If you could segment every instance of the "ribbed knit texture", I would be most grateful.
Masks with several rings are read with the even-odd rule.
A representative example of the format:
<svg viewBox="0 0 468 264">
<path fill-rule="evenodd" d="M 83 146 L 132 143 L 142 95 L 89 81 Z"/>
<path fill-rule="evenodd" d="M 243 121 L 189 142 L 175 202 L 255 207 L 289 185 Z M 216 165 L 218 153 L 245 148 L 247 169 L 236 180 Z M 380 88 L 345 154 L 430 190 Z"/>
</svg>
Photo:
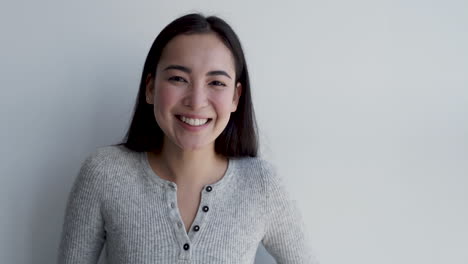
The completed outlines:
<svg viewBox="0 0 468 264">
<path fill-rule="evenodd" d="M 215 183 L 206 186 L 201 190 L 201 200 L 196 216 L 188 233 L 184 225 L 177 206 L 177 185 L 156 175 L 149 165 L 146 152 L 134 152 L 122 146 L 106 146 L 98 148 L 85 159 L 75 180 L 67 202 L 61 239 L 58 251 L 58 264 L 97 264 L 102 248 L 106 246 L 106 258 L 108 264 L 159 264 L 185 263 L 208 264 L 253 264 L 259 243 L 263 245 L 279 264 L 314 264 L 318 263 L 312 251 L 303 219 L 296 203 L 272 164 L 260 158 L 230 158 L 225 176 Z"/>
</svg>

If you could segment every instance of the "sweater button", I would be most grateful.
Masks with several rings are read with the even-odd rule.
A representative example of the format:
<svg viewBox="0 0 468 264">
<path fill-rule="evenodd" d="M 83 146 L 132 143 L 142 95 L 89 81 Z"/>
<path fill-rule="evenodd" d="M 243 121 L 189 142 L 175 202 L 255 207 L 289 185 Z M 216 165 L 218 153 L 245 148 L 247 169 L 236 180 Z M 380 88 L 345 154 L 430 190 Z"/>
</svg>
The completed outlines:
<svg viewBox="0 0 468 264">
<path fill-rule="evenodd" d="M 196 226 L 195 225 L 193 229 L 195 230 L 193 231 L 199 231 L 200 227 L 197 225 Z"/>
<path fill-rule="evenodd" d="M 206 189 L 207 192 L 211 192 L 212 191 L 212 187 L 211 186 L 207 186 Z"/>
<path fill-rule="evenodd" d="M 209 211 L 209 207 L 208 206 L 204 206 L 202 210 L 205 212 L 208 212 Z"/>
<path fill-rule="evenodd" d="M 185 249 L 183 250 L 189 250 L 190 247 L 188 243 L 184 244 L 183 248 Z"/>
</svg>

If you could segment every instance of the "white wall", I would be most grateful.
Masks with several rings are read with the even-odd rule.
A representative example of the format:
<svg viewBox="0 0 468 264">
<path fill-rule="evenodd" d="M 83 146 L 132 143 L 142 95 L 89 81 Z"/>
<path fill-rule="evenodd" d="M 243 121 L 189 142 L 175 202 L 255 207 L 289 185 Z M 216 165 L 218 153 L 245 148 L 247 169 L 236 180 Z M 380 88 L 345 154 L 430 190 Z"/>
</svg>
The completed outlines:
<svg viewBox="0 0 468 264">
<path fill-rule="evenodd" d="M 322 264 L 467 264 L 468 258 L 468 2 L 460 0 L 350 1 L 239 1 L 3 1 L 0 5 L 0 99 L 1 135 L 0 236 L 0 263 L 54 263 L 67 196 L 82 160 L 97 146 L 111 144 L 122 138 L 129 122 L 144 60 L 151 43 L 162 28 L 173 19 L 190 11 L 219 15 L 231 23 L 243 42 L 251 74 L 254 100 L 261 130 L 265 157 L 275 162 L 288 181 L 304 212 L 317 256 Z M 261 247 L 256 263 L 273 263 Z"/>
</svg>

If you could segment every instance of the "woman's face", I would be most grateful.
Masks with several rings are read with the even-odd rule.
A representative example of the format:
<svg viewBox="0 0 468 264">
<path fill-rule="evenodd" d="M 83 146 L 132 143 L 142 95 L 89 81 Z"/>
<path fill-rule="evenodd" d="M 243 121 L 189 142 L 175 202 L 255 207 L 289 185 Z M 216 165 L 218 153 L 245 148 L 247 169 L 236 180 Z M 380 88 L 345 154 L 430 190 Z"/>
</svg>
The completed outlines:
<svg viewBox="0 0 468 264">
<path fill-rule="evenodd" d="M 146 84 L 146 93 L 149 98 L 149 103 L 154 104 L 154 112 L 156 121 L 165 134 L 165 142 L 174 144 L 183 150 L 196 150 L 207 147 L 214 147 L 214 141 L 224 130 L 229 120 L 231 113 L 236 111 L 242 88 L 240 84 L 235 83 L 235 71 L 234 60 L 230 51 L 214 33 L 179 35 L 173 38 L 164 48 L 156 70 L 156 77 L 148 76 Z"/>
</svg>

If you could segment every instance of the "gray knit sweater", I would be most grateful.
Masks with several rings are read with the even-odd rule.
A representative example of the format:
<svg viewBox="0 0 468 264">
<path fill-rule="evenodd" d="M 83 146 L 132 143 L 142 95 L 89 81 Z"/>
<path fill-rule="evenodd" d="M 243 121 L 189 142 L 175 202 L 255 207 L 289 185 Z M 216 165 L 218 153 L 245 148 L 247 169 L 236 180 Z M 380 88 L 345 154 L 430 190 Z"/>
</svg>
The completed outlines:
<svg viewBox="0 0 468 264">
<path fill-rule="evenodd" d="M 204 186 L 198 211 L 192 225 L 187 233 L 177 206 L 177 185 L 156 175 L 149 165 L 146 152 L 134 152 L 122 146 L 106 146 L 98 148 L 85 159 L 75 180 L 67 202 L 61 239 L 58 252 L 58 264 L 97 264 L 104 243 L 106 246 L 106 258 L 108 264 L 157 264 L 188 263 L 207 264 L 214 263 L 253 264 L 259 243 L 263 245 L 278 263 L 292 264 L 296 263 L 305 264 L 318 263 L 312 251 L 303 219 L 297 205 L 271 163 L 259 158 L 230 158 L 225 175 L 216 183 Z"/>
</svg>

